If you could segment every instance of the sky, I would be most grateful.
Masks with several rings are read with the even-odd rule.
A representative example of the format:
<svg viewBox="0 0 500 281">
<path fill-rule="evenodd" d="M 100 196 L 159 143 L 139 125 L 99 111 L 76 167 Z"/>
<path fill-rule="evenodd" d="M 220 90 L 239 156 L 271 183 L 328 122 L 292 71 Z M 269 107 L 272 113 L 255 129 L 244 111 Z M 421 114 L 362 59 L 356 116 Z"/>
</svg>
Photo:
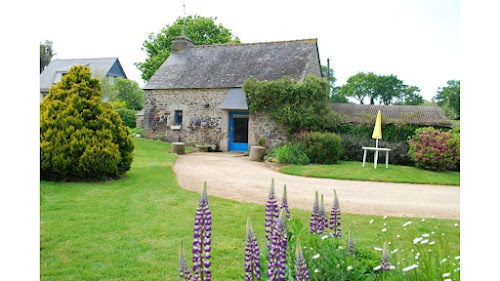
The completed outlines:
<svg viewBox="0 0 500 281">
<path fill-rule="evenodd" d="M 245 43 L 317 38 L 321 64 L 326 65 L 328 58 L 338 80 L 337 85 L 343 85 L 349 77 L 359 72 L 372 72 L 382 75 L 394 74 L 407 85 L 418 86 L 424 99 L 431 100 L 439 87 L 446 86 L 446 81 L 459 78 L 459 1 L 449 0 L 428 0 L 410 1 L 406 0 L 294 1 L 219 1 L 185 0 L 186 15 L 195 14 L 207 17 L 217 17 L 217 22 L 228 28 Z M 89 0 L 77 5 L 68 5 L 66 1 L 40 1 L 38 9 L 46 16 L 37 24 L 39 41 L 52 40 L 56 58 L 118 57 L 129 79 L 136 80 L 141 85 L 145 85 L 134 63 L 145 61 L 146 54 L 141 48 L 149 33 L 157 33 L 165 26 L 184 14 L 183 0 L 127 2 L 119 1 L 99 1 Z"/>
</svg>

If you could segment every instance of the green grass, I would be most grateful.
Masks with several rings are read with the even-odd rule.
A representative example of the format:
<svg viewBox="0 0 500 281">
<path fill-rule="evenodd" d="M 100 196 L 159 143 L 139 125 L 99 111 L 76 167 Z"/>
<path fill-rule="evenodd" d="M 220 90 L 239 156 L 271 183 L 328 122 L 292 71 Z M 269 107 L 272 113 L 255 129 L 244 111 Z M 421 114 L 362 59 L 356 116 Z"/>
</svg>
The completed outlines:
<svg viewBox="0 0 500 281">
<path fill-rule="evenodd" d="M 362 167 L 362 162 L 348 161 L 343 161 L 338 164 L 332 165 L 292 165 L 281 168 L 280 171 L 286 174 L 309 177 L 328 178 L 349 180 L 372 181 L 386 182 L 407 183 L 430 184 L 451 185 L 460 186 L 460 173 L 455 171 L 449 171 L 439 172 L 426 170 L 414 167 L 395 165 L 391 165 L 386 169 L 384 164 L 377 165 L 377 169 L 373 169 L 373 163 L 366 163 L 365 167 Z"/>
<path fill-rule="evenodd" d="M 185 244 L 187 258 L 190 265 L 193 221 L 200 194 L 182 189 L 177 184 L 171 167 L 177 156 L 166 152 L 171 148 L 166 143 L 135 138 L 136 146 L 132 168 L 123 179 L 99 183 L 41 182 L 40 257 L 41 280 L 177 280 L 178 252 L 181 239 Z M 238 280 L 244 272 L 244 250 L 246 217 L 251 217 L 260 246 L 264 248 L 264 222 L 265 208 L 261 205 L 242 203 L 210 196 L 209 200 L 213 218 L 212 251 L 212 264 L 213 280 Z M 439 244 L 445 254 L 452 256 L 459 255 L 459 229 L 453 225 L 460 221 L 428 219 L 424 222 L 412 218 L 413 224 L 404 231 L 402 224 L 410 219 L 389 217 L 385 220 L 378 216 L 366 216 L 345 214 L 342 218 L 342 231 L 350 231 L 356 239 L 358 247 L 381 247 L 384 241 L 392 241 L 392 246 L 403 248 L 421 233 L 435 231 L 437 235 L 444 232 L 447 236 L 439 236 Z M 310 212 L 292 209 L 292 216 L 297 217 L 307 226 Z M 387 228 L 388 232 L 381 232 L 381 228 Z M 332 200 L 327 194 L 326 200 Z M 211 186 L 208 182 L 209 194 Z"/>
</svg>

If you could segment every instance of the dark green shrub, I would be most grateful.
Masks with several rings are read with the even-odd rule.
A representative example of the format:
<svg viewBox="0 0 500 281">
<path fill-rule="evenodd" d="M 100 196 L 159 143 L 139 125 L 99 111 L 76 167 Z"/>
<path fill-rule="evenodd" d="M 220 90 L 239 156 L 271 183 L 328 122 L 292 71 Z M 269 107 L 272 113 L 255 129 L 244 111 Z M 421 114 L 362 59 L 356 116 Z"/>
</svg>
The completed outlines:
<svg viewBox="0 0 500 281">
<path fill-rule="evenodd" d="M 448 169 L 456 169 L 460 156 L 460 145 L 459 134 L 450 132 L 442 132 L 431 127 L 427 128 L 418 129 L 414 137 L 408 141 L 410 147 L 409 150 L 409 154 L 415 162 L 417 167 L 427 169 L 441 171 Z"/>
<path fill-rule="evenodd" d="M 125 108 L 114 109 L 119 114 L 122 121 L 124 125 L 129 127 L 130 128 L 135 128 L 136 126 L 136 116 L 135 116 L 138 112 L 137 110 L 133 110 Z"/>
<path fill-rule="evenodd" d="M 41 178 L 45 180 L 92 180 L 110 177 L 115 178 L 129 170 L 133 159 L 132 153 L 134 145 L 128 128 L 123 125 L 119 115 L 113 111 L 110 105 L 101 103 L 101 86 L 99 80 L 91 78 L 89 66 L 73 66 L 57 85 L 53 86 L 40 106 L 40 152 Z"/>
<path fill-rule="evenodd" d="M 403 125 L 387 124 L 382 125 L 382 132 L 383 140 L 398 141 L 406 142 L 410 138 L 415 134 L 415 130 L 421 127 L 410 124 Z M 346 134 L 353 135 L 357 135 L 361 137 L 371 137 L 374 127 L 375 121 L 374 121 L 368 125 L 345 125 L 338 131 L 341 135 Z"/>
<path fill-rule="evenodd" d="M 358 135 L 350 134 L 341 134 L 343 151 L 341 159 L 343 160 L 356 161 L 362 161 L 363 155 L 362 146 L 375 147 L 375 140 L 368 136 L 362 137 Z M 382 139 L 379 143 L 379 147 L 384 147 L 392 149 L 389 154 L 389 163 L 397 165 L 413 166 L 414 162 L 408 154 L 409 147 L 407 142 L 399 141 L 391 141 Z M 373 151 L 368 151 L 367 153 L 366 162 L 374 162 L 374 155 Z M 381 153 L 379 156 L 379 161 L 385 161 L 385 153 Z"/>
<path fill-rule="evenodd" d="M 310 159 L 308 157 L 304 152 L 304 144 L 300 142 L 292 142 L 281 146 L 275 149 L 276 158 L 278 162 L 284 164 L 288 164 L 301 165 L 310 163 Z"/>
<path fill-rule="evenodd" d="M 304 151 L 312 163 L 321 164 L 334 164 L 338 162 L 342 154 L 342 140 L 340 136 L 334 133 L 322 132 L 304 132 L 294 135 L 293 139 L 304 143 Z"/>
</svg>

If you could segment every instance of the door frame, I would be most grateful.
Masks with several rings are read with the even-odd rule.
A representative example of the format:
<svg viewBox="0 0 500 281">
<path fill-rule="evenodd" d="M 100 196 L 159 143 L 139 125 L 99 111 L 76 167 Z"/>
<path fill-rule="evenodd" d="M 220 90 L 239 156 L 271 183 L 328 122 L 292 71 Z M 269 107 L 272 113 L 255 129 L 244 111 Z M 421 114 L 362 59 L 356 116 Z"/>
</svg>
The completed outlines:
<svg viewBox="0 0 500 281">
<path fill-rule="evenodd" d="M 244 111 L 230 111 L 229 114 L 229 130 L 228 151 L 236 151 L 247 152 L 249 147 L 248 144 L 248 140 L 247 143 L 241 143 L 233 142 L 233 116 L 234 114 L 245 115 L 249 116 L 249 113 Z M 248 133 L 248 128 L 247 131 Z"/>
</svg>

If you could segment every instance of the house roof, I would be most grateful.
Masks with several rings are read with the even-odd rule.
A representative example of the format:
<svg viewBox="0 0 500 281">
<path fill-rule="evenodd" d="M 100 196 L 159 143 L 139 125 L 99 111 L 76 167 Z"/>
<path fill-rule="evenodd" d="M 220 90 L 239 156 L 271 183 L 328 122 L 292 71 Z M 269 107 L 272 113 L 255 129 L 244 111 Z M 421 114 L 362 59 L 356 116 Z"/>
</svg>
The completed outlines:
<svg viewBox="0 0 500 281">
<path fill-rule="evenodd" d="M 117 57 L 111 58 L 97 58 L 75 59 L 53 59 L 40 75 L 40 91 L 48 91 L 55 81 L 60 79 L 61 73 L 65 73 L 74 65 L 86 65 L 90 67 L 91 73 L 98 69 L 104 71 L 107 75 L 113 68 L 113 75 L 121 76 L 119 72 L 123 73 L 123 77 L 126 78 L 126 76 L 120 63 Z"/>
<path fill-rule="evenodd" d="M 225 98 L 222 102 L 218 107 L 219 109 L 232 110 L 248 110 L 248 105 L 247 105 L 245 92 L 240 88 L 233 88 L 228 91 L 228 93 Z"/>
<path fill-rule="evenodd" d="M 143 89 L 169 89 L 192 88 L 240 88 L 248 77 L 252 75 L 261 80 L 277 80 L 289 75 L 292 79 L 301 80 L 308 74 L 315 74 L 321 77 L 321 71 L 316 39 L 305 39 L 303 40 L 243 44 L 194 45 L 186 48 L 185 52 L 173 52 L 145 85 Z"/>
<path fill-rule="evenodd" d="M 329 105 L 335 112 L 347 115 L 347 121 L 354 124 L 363 122 L 363 113 L 368 114 L 374 117 L 377 115 L 378 110 L 381 110 L 382 115 L 385 119 L 383 123 L 387 124 L 391 123 L 395 123 L 399 120 L 403 121 L 406 123 L 418 125 L 428 126 L 451 127 L 451 123 L 447 118 L 440 107 L 436 106 L 398 105 L 368 105 L 354 104 L 332 103 Z"/>
</svg>

